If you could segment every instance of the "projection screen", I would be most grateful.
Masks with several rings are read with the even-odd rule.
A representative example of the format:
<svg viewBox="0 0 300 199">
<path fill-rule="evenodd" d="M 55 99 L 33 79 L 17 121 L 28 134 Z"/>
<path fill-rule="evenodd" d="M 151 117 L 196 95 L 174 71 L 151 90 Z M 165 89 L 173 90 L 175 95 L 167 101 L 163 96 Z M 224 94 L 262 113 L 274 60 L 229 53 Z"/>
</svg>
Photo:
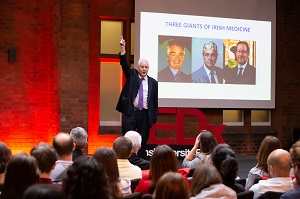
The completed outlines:
<svg viewBox="0 0 300 199">
<path fill-rule="evenodd" d="M 275 109 L 275 73 L 276 39 L 276 0 L 255 0 L 249 1 L 227 0 L 191 0 L 187 1 L 177 0 L 135 0 L 135 67 L 139 58 L 147 58 L 150 66 L 148 75 L 158 80 L 159 100 L 159 107 L 219 108 L 228 108 Z M 180 82 L 170 81 L 162 70 L 169 70 L 170 64 L 167 55 L 168 45 L 173 42 L 181 43 L 184 49 L 184 60 L 180 69 L 181 73 L 186 74 L 190 79 Z M 212 83 L 198 80 L 203 79 L 199 72 L 204 67 L 205 54 L 203 48 L 208 43 L 217 45 L 216 54 L 206 55 L 209 57 L 214 56 L 218 77 L 217 83 Z M 249 79 L 243 82 L 234 81 L 238 75 L 239 55 L 246 57 L 245 77 Z M 240 40 L 248 44 L 248 50 L 239 50 L 237 45 Z M 253 73 L 246 73 L 247 68 L 254 68 Z"/>
</svg>

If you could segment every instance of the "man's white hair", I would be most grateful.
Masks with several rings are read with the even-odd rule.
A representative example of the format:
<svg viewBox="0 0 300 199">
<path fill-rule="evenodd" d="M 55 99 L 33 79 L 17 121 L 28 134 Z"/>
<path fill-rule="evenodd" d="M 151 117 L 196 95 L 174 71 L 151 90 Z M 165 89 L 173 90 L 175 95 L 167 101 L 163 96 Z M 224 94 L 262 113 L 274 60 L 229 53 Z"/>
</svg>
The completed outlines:
<svg viewBox="0 0 300 199">
<path fill-rule="evenodd" d="M 84 147 L 87 143 L 88 134 L 87 133 L 84 128 L 80 127 L 75 127 L 77 128 L 73 128 L 70 132 L 70 136 L 74 139 L 73 140 L 76 145 L 76 148 L 80 149 L 84 148 Z"/>
</svg>

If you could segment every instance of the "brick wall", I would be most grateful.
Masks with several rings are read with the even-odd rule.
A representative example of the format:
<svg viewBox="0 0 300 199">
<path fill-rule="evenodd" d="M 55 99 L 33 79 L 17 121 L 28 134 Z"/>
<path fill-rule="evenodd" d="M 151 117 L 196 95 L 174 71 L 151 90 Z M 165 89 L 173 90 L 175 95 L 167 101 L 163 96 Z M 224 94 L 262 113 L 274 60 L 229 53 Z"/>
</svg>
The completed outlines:
<svg viewBox="0 0 300 199">
<path fill-rule="evenodd" d="M 41 141 L 50 142 L 54 134 L 59 131 L 59 78 L 60 70 L 55 64 L 55 56 L 54 47 L 55 43 L 52 36 L 54 3 L 51 1 L 16 1 L 8 0 L 0 2 L 0 90 L 0 140 L 5 142 L 12 148 L 13 152 L 17 152 L 21 150 L 28 151 L 33 146 Z M 7 50 L 11 48 L 16 49 L 16 57 L 17 61 L 13 63 L 8 63 L 8 58 Z"/>
<path fill-rule="evenodd" d="M 69 132 L 73 127 L 80 126 L 87 129 L 88 119 L 88 91 L 89 69 L 89 2 L 85 0 L 67 1 L 69 0 L 59 0 L 59 12 L 60 17 L 58 22 L 60 27 L 59 32 L 60 34 L 58 51 L 59 57 L 59 65 L 61 69 L 60 84 L 60 130 L 64 132 Z"/>
</svg>

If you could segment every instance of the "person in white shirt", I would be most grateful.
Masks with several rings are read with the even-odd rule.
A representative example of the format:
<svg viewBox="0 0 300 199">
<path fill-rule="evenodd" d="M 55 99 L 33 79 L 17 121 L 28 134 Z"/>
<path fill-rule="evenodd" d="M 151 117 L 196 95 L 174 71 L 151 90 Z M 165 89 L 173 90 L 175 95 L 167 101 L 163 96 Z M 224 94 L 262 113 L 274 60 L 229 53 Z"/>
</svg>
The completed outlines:
<svg viewBox="0 0 300 199">
<path fill-rule="evenodd" d="M 258 159 L 257 165 L 250 170 L 248 174 L 248 177 L 246 181 L 245 190 L 249 190 L 254 183 L 255 179 L 264 177 L 268 177 L 268 169 L 267 160 L 270 153 L 276 149 L 282 148 L 281 142 L 279 141 L 277 137 L 273 136 L 267 136 L 262 140 L 257 156 L 257 161 Z"/>
<path fill-rule="evenodd" d="M 72 157 L 72 153 L 75 149 L 75 145 L 73 140 L 71 136 L 67 133 L 59 133 L 54 137 L 52 146 L 56 149 L 58 156 L 58 160 L 56 161 L 56 165 L 50 176 L 53 182 L 57 184 L 61 184 L 62 180 L 65 176 L 68 169 L 73 163 Z"/>
<path fill-rule="evenodd" d="M 216 168 L 212 165 L 208 164 L 200 164 L 195 170 L 191 184 L 190 189 L 191 198 L 190 199 L 218 198 L 225 199 L 236 199 L 237 197 L 236 192 L 229 187 L 223 184 L 222 183 L 222 178 L 220 174 Z"/>
<path fill-rule="evenodd" d="M 281 192 L 285 192 L 293 190 L 293 184 L 292 180 L 290 176 L 290 171 L 291 167 L 290 165 L 291 159 L 290 154 L 285 150 L 281 149 L 277 149 L 270 153 L 270 154 L 267 161 L 269 174 L 270 179 L 269 177 L 267 180 L 261 180 L 256 184 L 251 187 L 250 190 L 254 192 L 254 199 L 257 199 L 259 196 L 268 191 Z"/>
<path fill-rule="evenodd" d="M 206 130 L 202 130 L 198 135 L 195 141 L 195 143 L 193 147 L 186 157 L 184 159 L 182 165 L 183 167 L 187 167 L 193 169 L 195 169 L 198 165 L 203 164 L 211 164 L 211 153 L 214 148 L 214 147 L 218 145 L 218 142 L 214 136 L 211 132 Z M 200 149 L 199 152 L 196 150 Z"/>
</svg>

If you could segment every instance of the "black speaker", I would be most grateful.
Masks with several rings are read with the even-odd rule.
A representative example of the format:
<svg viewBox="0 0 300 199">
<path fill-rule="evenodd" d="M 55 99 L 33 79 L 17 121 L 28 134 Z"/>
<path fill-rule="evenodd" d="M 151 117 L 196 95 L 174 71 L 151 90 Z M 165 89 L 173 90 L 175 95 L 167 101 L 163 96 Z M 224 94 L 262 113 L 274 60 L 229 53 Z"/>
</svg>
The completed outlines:
<svg viewBox="0 0 300 199">
<path fill-rule="evenodd" d="M 8 49 L 8 62 L 16 62 L 16 49 Z"/>
</svg>

